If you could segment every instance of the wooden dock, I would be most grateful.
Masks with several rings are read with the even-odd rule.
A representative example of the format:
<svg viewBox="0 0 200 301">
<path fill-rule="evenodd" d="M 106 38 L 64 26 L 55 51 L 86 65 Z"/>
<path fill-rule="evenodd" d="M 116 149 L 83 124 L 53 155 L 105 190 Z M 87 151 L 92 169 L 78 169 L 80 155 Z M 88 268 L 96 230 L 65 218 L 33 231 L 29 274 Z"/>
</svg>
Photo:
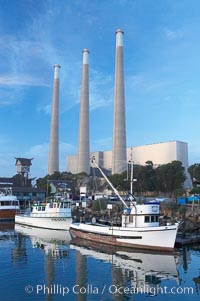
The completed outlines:
<svg viewBox="0 0 200 301">
<path fill-rule="evenodd" d="M 180 246 L 192 244 L 200 243 L 200 235 L 186 235 L 185 237 L 181 236 L 177 236 L 175 243 L 175 246 L 179 247 Z"/>
</svg>

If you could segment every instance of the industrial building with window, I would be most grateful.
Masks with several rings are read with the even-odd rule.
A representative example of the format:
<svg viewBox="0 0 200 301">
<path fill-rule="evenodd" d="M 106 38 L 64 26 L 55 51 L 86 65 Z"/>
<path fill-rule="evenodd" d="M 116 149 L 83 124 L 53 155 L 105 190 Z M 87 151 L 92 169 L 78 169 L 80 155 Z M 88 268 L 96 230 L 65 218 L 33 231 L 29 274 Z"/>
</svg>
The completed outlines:
<svg viewBox="0 0 200 301">
<path fill-rule="evenodd" d="M 186 188 L 191 188 L 192 184 L 188 170 L 189 165 L 188 164 L 188 145 L 186 142 L 176 141 L 170 141 L 168 142 L 163 142 L 151 144 L 140 146 L 135 146 L 127 149 L 127 157 L 128 161 L 132 159 L 135 164 L 144 165 L 148 161 L 152 161 L 155 168 L 161 165 L 165 164 L 170 163 L 175 160 L 181 161 L 185 169 L 186 179 L 184 186 Z M 103 151 L 91 152 L 90 155 L 91 159 L 94 155 L 98 165 L 107 170 L 111 172 L 112 170 L 112 150 L 108 151 Z M 72 155 L 67 157 L 67 171 L 73 173 L 78 173 L 77 159 L 77 155 Z"/>
</svg>

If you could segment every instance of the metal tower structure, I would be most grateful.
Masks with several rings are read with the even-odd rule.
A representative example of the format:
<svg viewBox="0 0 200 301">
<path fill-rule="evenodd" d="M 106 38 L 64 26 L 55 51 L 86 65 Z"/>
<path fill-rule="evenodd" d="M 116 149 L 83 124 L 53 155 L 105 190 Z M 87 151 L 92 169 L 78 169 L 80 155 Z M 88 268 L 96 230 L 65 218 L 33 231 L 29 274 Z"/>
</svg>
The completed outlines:
<svg viewBox="0 0 200 301">
<path fill-rule="evenodd" d="M 127 169 L 127 165 L 126 142 L 126 127 L 125 104 L 124 80 L 124 70 L 123 37 L 124 33 L 120 28 L 116 32 L 116 50 L 115 73 L 115 77 L 114 100 L 114 113 L 113 136 L 112 160 L 112 174 L 121 173 Z"/>
<path fill-rule="evenodd" d="M 56 64 L 54 66 L 54 83 L 53 88 L 52 109 L 51 123 L 50 132 L 50 136 L 49 155 L 48 170 L 48 174 L 51 175 L 56 171 L 59 171 L 59 73 L 60 65 Z"/>
</svg>

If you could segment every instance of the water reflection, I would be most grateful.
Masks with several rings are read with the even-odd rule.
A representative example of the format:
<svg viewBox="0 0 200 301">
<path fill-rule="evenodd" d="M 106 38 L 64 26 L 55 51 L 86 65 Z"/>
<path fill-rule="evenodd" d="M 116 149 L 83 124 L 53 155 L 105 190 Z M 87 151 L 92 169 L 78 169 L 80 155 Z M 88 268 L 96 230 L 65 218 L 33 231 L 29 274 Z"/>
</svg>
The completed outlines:
<svg viewBox="0 0 200 301">
<path fill-rule="evenodd" d="M 182 301 L 190 300 L 194 301 L 196 296 L 200 294 L 200 271 L 199 267 L 200 247 L 198 246 L 181 248 L 174 253 L 167 254 L 151 253 L 144 251 L 136 251 L 98 244 L 76 239 L 71 239 L 68 231 L 58 231 L 27 227 L 16 225 L 15 228 L 9 224 L 7 230 L 5 225 L 0 226 L 0 281 L 4 280 L 1 290 L 2 296 L 6 296 L 5 300 L 12 300 L 13 292 L 9 291 L 10 281 L 16 293 L 16 300 L 26 301 L 24 300 L 58 301 L 62 299 L 59 288 L 65 286 L 69 288 L 69 292 L 63 299 L 68 300 L 84 301 L 97 300 L 113 300 L 119 301 L 126 300 L 146 300 L 147 296 L 151 295 L 152 290 L 167 284 L 169 288 L 173 286 L 191 286 L 195 289 L 193 296 L 181 295 Z M 125 293 L 114 290 L 114 287 L 130 288 L 135 289 L 136 294 Z M 24 292 L 24 288 L 28 283 L 34 287 L 34 292 L 30 295 Z M 38 294 L 35 293 L 36 284 L 45 284 L 45 289 Z M 180 296 L 170 295 L 170 300 L 177 301 Z M 98 293 L 93 293 L 96 287 L 100 290 Z M 104 287 L 106 287 L 105 292 L 101 293 Z M 112 291 L 108 291 L 111 286 Z M 144 292 L 139 295 L 140 291 Z M 58 289 L 55 285 L 59 285 Z"/>
<path fill-rule="evenodd" d="M 26 236 L 30 237 L 33 249 L 34 248 L 38 248 L 43 249 L 46 255 L 51 255 L 56 258 L 59 257 L 61 258 L 69 255 L 69 246 L 71 237 L 70 236 L 69 231 L 63 231 L 47 229 L 36 228 L 27 226 L 24 226 L 16 224 L 15 229 L 16 233 L 21 234 L 24 236 Z"/>
<path fill-rule="evenodd" d="M 45 252 L 45 257 L 44 267 L 45 273 L 45 286 L 44 290 L 45 294 L 45 301 L 53 301 L 55 292 L 56 273 L 55 266 L 55 259 L 62 259 L 69 256 L 69 251 L 70 235 L 68 231 L 63 231 L 44 229 L 37 228 L 21 225 L 15 224 L 15 230 L 17 234 L 18 232 L 18 237 L 23 236 L 24 237 L 28 236 L 31 240 L 32 248 L 38 248 Z"/>
<path fill-rule="evenodd" d="M 133 289 L 138 292 L 149 293 L 155 285 L 157 289 L 163 280 L 172 280 L 179 284 L 180 282 L 179 274 L 177 269 L 178 263 L 178 254 L 171 254 L 150 253 L 143 251 L 138 251 L 134 252 L 126 249 L 121 249 L 96 243 L 91 243 L 77 239 L 72 239 L 70 245 L 70 249 L 74 249 L 85 258 L 89 257 L 112 264 L 112 285 L 119 287 L 127 287 L 127 283 Z M 123 300 L 123 294 L 113 293 L 115 300 Z M 88 269 L 85 266 L 84 271 Z M 80 266 L 79 272 L 81 269 L 81 264 Z M 81 262 L 80 257 L 79 260 Z"/>
</svg>

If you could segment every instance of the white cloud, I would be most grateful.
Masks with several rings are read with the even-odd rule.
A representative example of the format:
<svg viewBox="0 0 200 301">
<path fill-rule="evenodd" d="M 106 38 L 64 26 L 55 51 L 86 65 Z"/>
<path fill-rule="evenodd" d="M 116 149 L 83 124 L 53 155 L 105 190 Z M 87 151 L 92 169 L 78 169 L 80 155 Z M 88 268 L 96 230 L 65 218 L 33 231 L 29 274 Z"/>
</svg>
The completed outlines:
<svg viewBox="0 0 200 301">
<path fill-rule="evenodd" d="M 98 151 L 111 150 L 112 146 L 112 137 L 104 137 L 106 138 L 97 139 L 91 142 L 91 150 L 94 151 Z"/>
<path fill-rule="evenodd" d="M 30 149 L 25 152 L 23 156 L 29 158 L 35 158 L 32 162 L 31 172 L 31 176 L 42 177 L 43 177 L 47 174 L 48 170 L 48 161 L 49 145 L 48 143 L 45 143 L 36 145 L 30 147 Z M 64 142 L 60 142 L 59 147 L 59 162 L 60 170 L 61 172 L 66 171 L 66 158 L 67 154 L 75 153 L 76 150 L 74 146 L 70 144 Z"/>
<path fill-rule="evenodd" d="M 0 86 L 1 90 L 0 97 L 0 103 L 3 105 L 9 105 L 18 102 L 22 101 L 25 97 L 27 88 L 36 87 L 49 87 L 49 79 L 47 75 L 47 65 L 43 58 L 45 57 L 44 47 L 40 43 L 31 41 L 27 35 L 27 40 L 17 40 L 15 36 L 9 35 L 2 35 L 0 41 L 0 61 L 1 65 L 0 78 Z"/>
<path fill-rule="evenodd" d="M 0 86 L 5 86 L 9 87 L 16 86 L 48 86 L 48 84 L 42 79 L 37 78 L 39 77 L 31 77 L 33 76 L 26 74 L 28 75 L 22 75 L 18 74 L 20 75 L 8 75 L 0 76 Z"/>
<path fill-rule="evenodd" d="M 134 91 L 140 91 L 140 93 L 155 91 L 165 88 L 168 86 L 173 84 L 173 82 L 172 81 L 167 79 L 167 80 L 154 79 L 154 78 L 148 75 L 144 74 L 137 74 L 139 75 L 135 75 L 127 77 L 126 80 L 127 91 L 131 90 L 131 94 L 132 93 L 132 89 L 134 89 Z"/>
<path fill-rule="evenodd" d="M 99 108 L 108 106 L 112 103 L 113 99 L 113 86 L 112 77 L 109 75 L 102 72 L 100 72 L 92 68 L 91 73 L 90 92 L 90 110 L 94 110 Z"/>
<path fill-rule="evenodd" d="M 0 155 L 0 172 L 1 170 L 0 176 L 3 177 L 11 177 L 15 175 L 17 173 L 15 163 L 15 156 L 14 152 L 1 152 Z"/>
<path fill-rule="evenodd" d="M 81 85 L 81 61 L 77 62 L 71 62 L 71 64 L 66 67 L 63 61 L 63 67 L 60 72 L 60 112 L 64 112 L 70 110 L 74 106 L 80 103 Z M 89 84 L 89 96 L 90 112 L 99 108 L 109 106 L 113 101 L 113 86 L 112 77 L 109 75 L 99 71 L 92 69 L 88 71 L 90 75 Z M 50 96 L 48 103 L 44 104 L 40 103 L 38 107 L 38 111 L 42 111 L 46 114 L 51 114 L 52 99 Z M 72 72 L 74 68 L 78 70 L 79 74 Z"/>
<path fill-rule="evenodd" d="M 180 29 L 174 30 L 172 30 L 168 28 L 164 28 L 164 33 L 168 40 L 171 40 L 178 39 L 182 38 L 184 33 L 182 32 L 184 31 L 178 30 Z"/>
</svg>

